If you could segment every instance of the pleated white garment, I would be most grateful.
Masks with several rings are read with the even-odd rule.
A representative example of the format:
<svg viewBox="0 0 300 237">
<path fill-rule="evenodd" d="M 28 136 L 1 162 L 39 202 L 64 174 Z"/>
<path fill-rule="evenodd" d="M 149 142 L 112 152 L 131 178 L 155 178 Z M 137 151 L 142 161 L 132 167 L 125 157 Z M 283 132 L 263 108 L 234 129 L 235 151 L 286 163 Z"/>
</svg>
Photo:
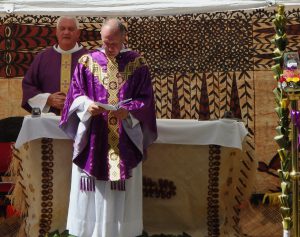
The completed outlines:
<svg viewBox="0 0 300 237">
<path fill-rule="evenodd" d="M 110 182 L 100 181 L 96 180 L 95 192 L 80 190 L 80 170 L 77 166 L 73 164 L 72 171 L 72 178 L 70 198 L 67 225 L 67 229 L 69 230 L 69 234 L 79 237 L 135 237 L 141 235 L 143 230 L 142 207 L 142 162 L 132 171 L 132 177 L 126 181 L 126 191 L 111 190 Z"/>
</svg>

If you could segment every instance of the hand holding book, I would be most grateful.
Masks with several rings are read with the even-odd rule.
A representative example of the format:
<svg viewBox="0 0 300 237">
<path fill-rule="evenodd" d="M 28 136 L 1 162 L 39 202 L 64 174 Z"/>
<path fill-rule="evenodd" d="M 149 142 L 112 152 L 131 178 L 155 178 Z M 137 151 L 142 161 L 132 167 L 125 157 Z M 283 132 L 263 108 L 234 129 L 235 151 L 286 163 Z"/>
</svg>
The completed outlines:
<svg viewBox="0 0 300 237">
<path fill-rule="evenodd" d="M 128 103 L 133 100 L 131 99 L 133 98 L 128 98 L 130 99 L 123 100 L 119 102 L 115 105 L 109 104 L 104 104 L 99 102 L 95 102 L 96 105 L 105 109 L 106 110 L 111 111 L 115 111 L 123 107 L 121 106 Z"/>
<path fill-rule="evenodd" d="M 114 114 L 114 116 L 121 120 L 126 118 L 127 117 L 129 112 L 126 109 L 122 108 L 122 105 L 126 104 L 132 100 L 131 98 L 129 99 L 128 99 L 121 101 L 115 105 L 100 103 L 102 102 L 95 102 L 90 105 L 88 109 L 89 113 L 93 116 L 100 114 L 106 111 L 112 111 L 110 112 Z"/>
</svg>

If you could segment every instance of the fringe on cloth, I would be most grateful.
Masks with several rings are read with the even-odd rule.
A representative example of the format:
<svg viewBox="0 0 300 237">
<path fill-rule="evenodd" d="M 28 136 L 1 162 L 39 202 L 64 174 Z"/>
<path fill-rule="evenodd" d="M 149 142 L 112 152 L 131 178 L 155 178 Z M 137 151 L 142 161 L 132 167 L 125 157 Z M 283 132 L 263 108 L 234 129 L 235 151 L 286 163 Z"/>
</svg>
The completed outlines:
<svg viewBox="0 0 300 237">
<path fill-rule="evenodd" d="M 11 163 L 8 172 L 11 177 L 11 179 L 14 184 L 13 190 L 12 190 L 11 194 L 7 196 L 16 210 L 20 213 L 21 216 L 23 216 L 27 213 L 28 209 L 28 205 L 26 203 L 25 187 L 21 183 L 23 179 L 22 174 L 23 169 L 22 166 L 22 161 L 19 155 L 19 150 L 18 150 L 13 147 L 13 155 Z"/>
<path fill-rule="evenodd" d="M 83 191 L 88 191 L 95 192 L 95 181 L 96 181 L 94 177 L 88 176 L 81 176 L 80 179 L 80 190 Z M 125 180 L 121 180 L 117 181 L 110 181 L 111 183 L 111 190 L 125 191 Z"/>
<path fill-rule="evenodd" d="M 14 147 L 14 145 L 12 145 L 12 157 L 10 165 L 6 174 L 8 176 L 9 176 L 11 181 L 15 183 L 17 177 L 22 169 L 21 163 L 23 162 L 19 156 L 19 150 Z"/>
<path fill-rule="evenodd" d="M 111 181 L 111 190 L 114 190 L 125 191 L 125 180 L 121 180 L 117 181 Z"/>
<path fill-rule="evenodd" d="M 88 176 L 81 176 L 80 181 L 80 190 L 83 191 L 90 191 L 94 192 L 95 190 L 95 178 Z"/>
</svg>

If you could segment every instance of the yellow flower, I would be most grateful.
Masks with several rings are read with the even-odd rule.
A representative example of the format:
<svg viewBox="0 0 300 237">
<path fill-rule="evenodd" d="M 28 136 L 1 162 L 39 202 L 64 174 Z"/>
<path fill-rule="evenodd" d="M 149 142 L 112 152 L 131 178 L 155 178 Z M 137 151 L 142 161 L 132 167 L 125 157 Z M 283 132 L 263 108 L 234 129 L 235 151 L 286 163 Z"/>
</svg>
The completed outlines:
<svg viewBox="0 0 300 237">
<path fill-rule="evenodd" d="M 298 82 L 299 81 L 299 77 L 289 77 L 285 80 L 288 82 Z"/>
</svg>

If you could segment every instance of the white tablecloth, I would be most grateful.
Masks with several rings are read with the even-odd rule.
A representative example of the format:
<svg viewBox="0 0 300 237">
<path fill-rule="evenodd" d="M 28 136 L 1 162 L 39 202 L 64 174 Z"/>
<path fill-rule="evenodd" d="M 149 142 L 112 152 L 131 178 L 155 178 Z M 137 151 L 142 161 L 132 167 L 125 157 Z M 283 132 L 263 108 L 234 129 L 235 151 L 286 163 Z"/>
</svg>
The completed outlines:
<svg viewBox="0 0 300 237">
<path fill-rule="evenodd" d="M 145 194 L 143 201 L 143 217 L 144 227 L 150 234 L 165 233 L 188 233 L 192 236 L 206 236 L 213 231 L 218 231 L 222 236 L 226 233 L 233 233 L 236 226 L 235 220 L 239 218 L 236 207 L 239 203 L 248 198 L 248 194 L 251 187 L 251 180 L 254 176 L 255 162 L 250 162 L 242 149 L 242 144 L 247 132 L 243 123 L 227 119 L 209 121 L 157 119 L 158 131 L 158 140 L 148 150 L 148 161 L 143 163 L 143 173 Z M 15 157 L 20 157 L 22 161 L 16 174 L 20 174 L 17 183 L 23 191 L 13 194 L 19 204 L 19 209 L 28 214 L 24 220 L 27 236 L 37 236 L 40 231 L 47 231 L 38 224 L 43 220 L 43 199 L 46 194 L 53 196 L 51 214 L 48 221 L 51 231 L 57 230 L 63 231 L 65 226 L 69 196 L 71 169 L 72 161 L 66 157 L 72 157 L 72 142 L 69 138 L 58 126 L 60 117 L 48 114 L 38 117 L 25 116 L 22 127 L 15 145 L 19 148 Z M 43 188 L 41 183 L 45 174 L 53 185 Z M 53 152 L 53 159 L 45 162 L 43 154 L 48 150 Z M 53 138 L 49 145 L 42 137 Z M 52 170 L 53 175 L 47 176 L 48 169 Z M 169 199 L 163 198 L 166 194 L 171 195 Z M 222 147 L 207 146 L 211 144 L 219 145 Z M 50 166 L 43 170 L 44 165 Z M 170 192 L 175 188 L 175 192 Z"/>
<path fill-rule="evenodd" d="M 157 119 L 158 135 L 157 143 L 192 145 L 209 145 L 211 144 L 242 149 L 242 143 L 248 132 L 243 123 L 235 120 L 228 119 L 224 119 L 208 121 L 189 120 L 177 119 Z M 40 117 L 25 116 L 20 132 L 15 145 L 17 149 L 25 143 L 29 141 L 44 137 L 58 139 L 70 139 L 58 126 L 60 120 L 60 116 L 49 115 L 45 114 Z"/>
</svg>

